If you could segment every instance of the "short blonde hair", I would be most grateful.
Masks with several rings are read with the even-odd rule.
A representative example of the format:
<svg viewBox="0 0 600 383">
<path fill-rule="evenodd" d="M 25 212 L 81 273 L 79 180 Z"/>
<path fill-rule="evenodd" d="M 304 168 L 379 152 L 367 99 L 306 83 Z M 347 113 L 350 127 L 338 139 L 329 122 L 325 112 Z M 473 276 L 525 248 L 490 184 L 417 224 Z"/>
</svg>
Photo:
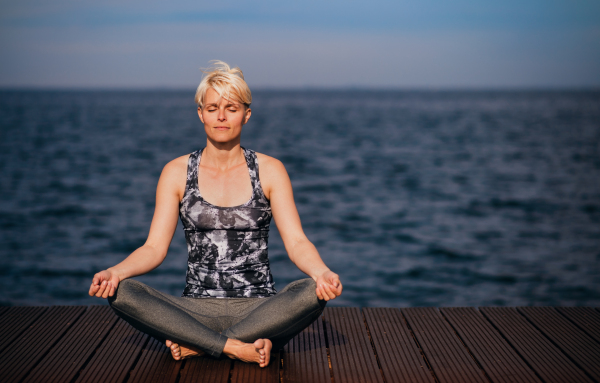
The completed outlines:
<svg viewBox="0 0 600 383">
<path fill-rule="evenodd" d="M 232 68 L 225 62 L 217 60 L 210 61 L 214 66 L 203 71 L 205 74 L 198 87 L 195 96 L 195 103 L 202 109 L 207 90 L 212 88 L 223 98 L 244 104 L 249 107 L 252 100 L 251 92 L 245 80 L 242 72 L 238 67 Z"/>
</svg>

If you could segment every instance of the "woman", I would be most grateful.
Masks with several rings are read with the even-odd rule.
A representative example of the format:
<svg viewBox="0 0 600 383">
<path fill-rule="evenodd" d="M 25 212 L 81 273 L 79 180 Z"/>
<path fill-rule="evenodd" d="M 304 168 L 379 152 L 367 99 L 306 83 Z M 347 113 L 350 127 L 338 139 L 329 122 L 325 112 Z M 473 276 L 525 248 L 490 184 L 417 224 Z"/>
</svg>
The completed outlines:
<svg viewBox="0 0 600 383">
<path fill-rule="evenodd" d="M 239 68 L 232 69 L 218 60 L 215 67 L 205 75 L 196 92 L 199 116 L 207 136 L 206 148 L 178 158 L 165 165 L 158 183 L 155 211 L 146 243 L 117 265 L 95 274 L 89 292 L 90 296 L 107 298 L 115 313 L 135 327 L 166 343 L 176 360 L 206 353 L 218 358 L 222 353 L 233 359 L 257 363 L 262 367 L 269 365 L 271 348 L 277 350 L 321 315 L 327 301 L 340 295 L 343 288 L 338 276 L 328 269 L 314 246 L 304 234 L 293 198 L 291 182 L 282 163 L 274 158 L 242 148 L 240 142 L 242 128 L 251 116 L 251 93 Z M 129 278 L 146 273 L 160 265 L 165 258 L 177 224 L 178 214 L 183 224 L 189 253 L 186 286 L 181 298 L 167 295 Z M 278 293 L 275 291 L 267 254 L 268 233 L 271 216 L 275 219 L 289 257 L 299 269 L 311 277 L 291 283 Z"/>
</svg>

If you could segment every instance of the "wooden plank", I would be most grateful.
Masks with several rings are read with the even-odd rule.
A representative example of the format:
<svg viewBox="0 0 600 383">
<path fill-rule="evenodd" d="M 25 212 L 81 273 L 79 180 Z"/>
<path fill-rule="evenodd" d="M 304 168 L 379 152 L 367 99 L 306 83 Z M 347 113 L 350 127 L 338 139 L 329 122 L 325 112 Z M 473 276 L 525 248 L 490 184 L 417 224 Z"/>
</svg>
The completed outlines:
<svg viewBox="0 0 600 383">
<path fill-rule="evenodd" d="M 277 383 L 280 381 L 279 370 L 281 362 L 280 353 L 276 352 L 277 353 L 271 353 L 271 360 L 269 365 L 265 368 L 261 368 L 255 363 L 247 363 L 236 360 L 234 360 L 231 378 L 231 383 Z"/>
<path fill-rule="evenodd" d="M 551 307 L 523 307 L 517 309 L 526 317 L 583 370 L 596 381 L 600 381 L 600 345 L 596 341 Z"/>
<path fill-rule="evenodd" d="M 204 356 L 202 357 L 194 358 L 185 360 L 185 365 L 181 372 L 180 383 L 227 383 L 229 378 L 230 370 L 232 366 L 232 360 L 225 357 L 218 359 L 213 358 L 209 356 Z"/>
<path fill-rule="evenodd" d="M 590 307 L 557 307 L 556 309 L 563 315 L 574 323 L 591 337 L 600 343 L 600 312 L 597 311 Z"/>
<path fill-rule="evenodd" d="M 0 316 L 1 316 L 9 311 L 9 307 L 5 306 L 0 306 Z"/>
<path fill-rule="evenodd" d="M 295 337 L 285 346 L 283 356 L 283 374 L 282 381 L 289 383 L 303 383 L 307 382 L 322 383 L 331 383 L 329 366 L 322 318 L 320 317 Z"/>
<path fill-rule="evenodd" d="M 436 308 L 410 308 L 401 310 L 407 320 L 435 374 L 440 382 L 487 382 L 483 371 L 478 367 L 473 358 L 462 344 L 447 321 L 442 316 Z"/>
<path fill-rule="evenodd" d="M 386 382 L 434 382 L 435 380 L 427 365 L 426 361 L 423 356 L 404 320 L 399 310 L 391 308 L 364 308 L 363 313 L 384 375 Z"/>
<path fill-rule="evenodd" d="M 116 324 L 102 343 L 78 377 L 76 382 L 97 382 L 101 383 L 112 382 L 123 382 L 126 378 L 141 352 L 142 348 L 148 339 L 148 336 L 136 330 L 127 323 L 121 319 L 118 319 Z"/>
<path fill-rule="evenodd" d="M 38 319 L 49 307 L 12 307 L 10 308 L 6 308 L 5 314 L 0 319 L 0 350 L 3 350 L 7 347 Z"/>
<path fill-rule="evenodd" d="M 72 380 L 105 337 L 118 319 L 109 306 L 91 306 L 86 311 L 49 352 L 45 356 L 42 360 L 29 374 L 23 382 L 43 382 L 47 383 L 62 382 L 68 382 Z"/>
<path fill-rule="evenodd" d="M 493 382 L 542 382 L 523 360 L 483 315 L 474 308 L 443 308 L 439 309 L 449 322 L 480 365 Z"/>
<path fill-rule="evenodd" d="M 333 378 L 335 382 L 363 382 L 367 383 L 374 382 L 383 383 L 383 378 L 380 370 L 361 314 L 358 308 L 338 307 L 340 308 L 325 308 L 323 317 L 330 353 Z"/>
<path fill-rule="evenodd" d="M 433 382 L 435 376 L 439 382 L 454 381 L 482 381 L 484 371 L 491 382 L 581 382 L 600 381 L 600 313 L 593 308 L 577 307 L 529 308 L 444 308 L 439 311 L 434 308 L 422 309 L 363 309 L 363 316 L 357 308 L 326 308 L 324 315 L 287 344 L 283 356 L 282 382 L 332 382 L 372 382 Z M 163 344 L 139 332 L 115 317 L 107 306 L 85 307 L 0 307 L 0 360 L 0 381 L 31 382 L 168 382 L 279 382 L 281 365 L 280 354 L 273 354 L 271 365 L 267 369 L 237 361 L 202 357 L 176 362 Z M 330 346 L 331 370 L 327 358 L 326 344 Z M 470 373 L 480 371 L 473 377 L 460 371 L 466 368 Z M 426 362 L 434 372 L 428 370 Z"/>
<path fill-rule="evenodd" d="M 7 382 L 17 382 L 23 379 L 30 371 L 48 352 L 87 308 L 80 306 L 55 306 L 48 309 L 29 327 L 18 337 L 18 349 L 11 347 L 4 349 L 0 354 L 0 381 Z"/>
<path fill-rule="evenodd" d="M 584 372 L 571 362 L 566 355 L 555 346 L 521 314 L 514 308 L 490 307 L 480 307 L 480 311 L 495 327 L 536 373 L 542 380 L 548 383 L 577 382 L 588 382 L 592 381 Z"/>
<path fill-rule="evenodd" d="M 171 355 L 170 349 L 166 347 L 164 343 L 160 342 L 156 339 L 150 338 L 141 355 L 140 359 L 131 373 L 128 383 L 162 382 L 169 383 L 173 383 L 177 381 L 181 369 L 186 362 L 184 361 L 175 361 Z"/>
</svg>

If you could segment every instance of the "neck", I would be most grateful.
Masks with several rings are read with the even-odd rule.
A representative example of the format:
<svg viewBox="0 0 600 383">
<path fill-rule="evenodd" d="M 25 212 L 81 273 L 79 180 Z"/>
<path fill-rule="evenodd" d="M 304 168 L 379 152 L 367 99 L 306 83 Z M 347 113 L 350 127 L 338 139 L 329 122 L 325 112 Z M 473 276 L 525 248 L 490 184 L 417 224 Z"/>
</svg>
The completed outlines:
<svg viewBox="0 0 600 383">
<path fill-rule="evenodd" d="M 245 159 L 239 140 L 235 143 L 227 142 L 229 143 L 215 143 L 208 138 L 206 147 L 203 151 L 202 158 L 202 165 L 217 168 L 220 170 L 225 170 L 238 165 L 243 161 L 245 164 Z"/>
</svg>

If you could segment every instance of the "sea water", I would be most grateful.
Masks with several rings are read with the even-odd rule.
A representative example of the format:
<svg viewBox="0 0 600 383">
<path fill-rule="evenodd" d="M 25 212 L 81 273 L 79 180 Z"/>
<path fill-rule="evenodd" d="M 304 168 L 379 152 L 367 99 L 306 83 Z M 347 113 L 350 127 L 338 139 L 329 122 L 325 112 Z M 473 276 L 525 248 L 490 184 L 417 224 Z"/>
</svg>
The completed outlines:
<svg viewBox="0 0 600 383">
<path fill-rule="evenodd" d="M 243 130 L 242 145 L 281 160 L 289 173 L 304 230 L 330 268 L 340 275 L 345 291 L 332 305 L 357 306 L 600 305 L 600 91 L 502 91 L 258 90 L 253 93 L 252 118 Z M 193 100 L 193 91 L 0 91 L 0 305 L 103 304 L 103 300 L 86 295 L 94 273 L 115 264 L 145 242 L 153 213 L 156 185 L 163 166 L 172 159 L 203 147 L 206 140 Z M 164 264 L 139 280 L 170 294 L 180 295 L 185 283 L 187 252 L 182 228 L 179 224 Z M 269 252 L 277 289 L 304 276 L 288 259 L 276 225 L 272 225 Z"/>
</svg>

